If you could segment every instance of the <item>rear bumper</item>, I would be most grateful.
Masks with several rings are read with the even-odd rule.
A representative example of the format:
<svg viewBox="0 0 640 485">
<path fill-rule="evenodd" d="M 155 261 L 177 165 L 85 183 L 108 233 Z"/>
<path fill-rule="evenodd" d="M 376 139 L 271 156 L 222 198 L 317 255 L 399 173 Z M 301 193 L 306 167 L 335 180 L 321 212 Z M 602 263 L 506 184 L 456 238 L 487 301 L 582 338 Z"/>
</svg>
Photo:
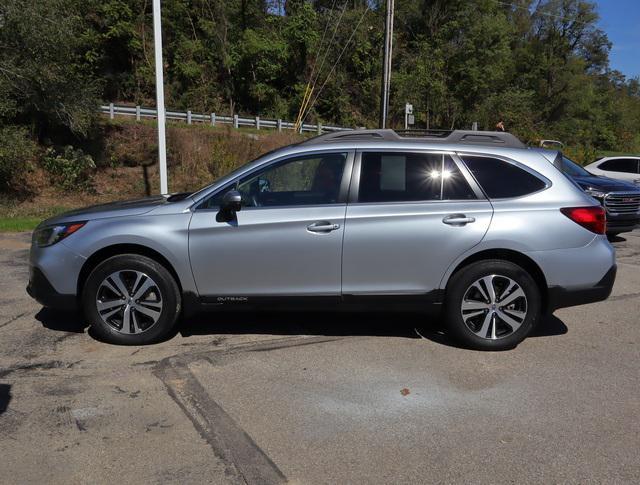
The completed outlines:
<svg viewBox="0 0 640 485">
<path fill-rule="evenodd" d="M 78 307 L 77 299 L 75 295 L 62 294 L 56 291 L 44 274 L 38 267 L 30 267 L 30 278 L 26 290 L 29 295 L 41 304 L 46 307 L 70 311 L 76 310 Z"/>
<path fill-rule="evenodd" d="M 568 288 L 559 286 L 550 287 L 548 291 L 548 311 L 551 312 L 557 309 L 596 302 L 604 300 L 610 296 L 615 280 L 617 270 L 617 266 L 614 264 L 600 281 L 596 285 L 587 287 Z"/>
</svg>

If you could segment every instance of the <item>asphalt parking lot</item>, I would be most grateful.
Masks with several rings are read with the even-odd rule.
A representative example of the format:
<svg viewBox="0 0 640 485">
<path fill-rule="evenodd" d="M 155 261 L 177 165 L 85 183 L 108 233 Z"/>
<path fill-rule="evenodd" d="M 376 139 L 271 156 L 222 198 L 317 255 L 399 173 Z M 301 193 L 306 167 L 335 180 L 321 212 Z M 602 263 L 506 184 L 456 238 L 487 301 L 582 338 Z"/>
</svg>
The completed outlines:
<svg viewBox="0 0 640 485">
<path fill-rule="evenodd" d="M 612 297 L 607 302 L 561 310 L 542 324 L 530 338 L 511 352 L 485 353 L 456 348 L 441 331 L 438 321 L 418 315 L 380 314 L 202 314 L 184 323 L 173 340 L 147 347 L 117 347 L 94 341 L 79 316 L 45 311 L 26 295 L 28 234 L 0 235 L 0 483 L 295 483 L 558 483 L 640 483 L 640 231 L 615 239 L 619 271 Z"/>
</svg>

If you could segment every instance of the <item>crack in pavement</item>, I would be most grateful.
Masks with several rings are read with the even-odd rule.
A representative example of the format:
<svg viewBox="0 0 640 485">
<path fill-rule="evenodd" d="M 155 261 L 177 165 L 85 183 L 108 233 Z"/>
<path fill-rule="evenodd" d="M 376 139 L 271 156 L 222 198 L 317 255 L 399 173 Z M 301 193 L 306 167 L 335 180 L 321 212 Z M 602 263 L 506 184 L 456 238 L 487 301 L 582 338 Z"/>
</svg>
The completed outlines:
<svg viewBox="0 0 640 485">
<path fill-rule="evenodd" d="M 268 485 L 287 483 L 287 479 L 279 468 L 227 412 L 213 400 L 206 390 L 189 369 L 189 364 L 199 360 L 205 360 L 215 365 L 210 354 L 227 355 L 252 351 L 263 351 L 329 342 L 339 340 L 344 337 L 289 337 L 285 338 L 239 345 L 228 349 L 212 350 L 169 357 L 159 362 L 153 372 L 165 385 L 170 396 L 189 419 L 201 436 L 211 447 L 214 453 L 225 465 L 227 475 L 239 483 Z"/>
<path fill-rule="evenodd" d="M 73 362 L 65 362 L 58 360 L 52 360 L 54 361 L 38 362 L 34 362 L 16 365 L 15 366 L 0 370 L 0 378 L 3 378 L 17 371 L 32 371 L 56 369 L 60 368 L 69 369 L 82 362 L 81 360 Z"/>
<path fill-rule="evenodd" d="M 24 312 L 15 316 L 4 322 L 0 323 L 0 328 L 4 327 L 26 315 L 30 312 L 27 311 L 25 312 Z"/>
</svg>

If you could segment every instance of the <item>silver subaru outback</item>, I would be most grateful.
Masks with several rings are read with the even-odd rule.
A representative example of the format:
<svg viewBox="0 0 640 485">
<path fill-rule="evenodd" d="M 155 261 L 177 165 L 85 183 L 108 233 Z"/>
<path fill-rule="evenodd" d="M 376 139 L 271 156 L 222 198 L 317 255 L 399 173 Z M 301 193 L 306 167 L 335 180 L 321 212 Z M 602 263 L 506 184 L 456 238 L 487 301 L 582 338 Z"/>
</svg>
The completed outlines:
<svg viewBox="0 0 640 485">
<path fill-rule="evenodd" d="M 374 308 L 391 305 L 401 309 L 440 309 L 452 337 L 470 348 L 493 350 L 512 348 L 525 338 L 543 315 L 558 308 L 604 300 L 610 295 L 616 274 L 615 253 L 607 240 L 604 208 L 562 173 L 543 153 L 529 149 L 509 133 L 459 131 L 417 134 L 382 130 L 362 130 L 327 134 L 265 154 L 197 192 L 107 204 L 70 212 L 43 222 L 34 232 L 30 258 L 29 294 L 46 307 L 81 308 L 99 338 L 118 344 L 145 344 L 166 338 L 181 315 L 203 309 L 256 306 L 264 308 L 274 304 Z"/>
</svg>

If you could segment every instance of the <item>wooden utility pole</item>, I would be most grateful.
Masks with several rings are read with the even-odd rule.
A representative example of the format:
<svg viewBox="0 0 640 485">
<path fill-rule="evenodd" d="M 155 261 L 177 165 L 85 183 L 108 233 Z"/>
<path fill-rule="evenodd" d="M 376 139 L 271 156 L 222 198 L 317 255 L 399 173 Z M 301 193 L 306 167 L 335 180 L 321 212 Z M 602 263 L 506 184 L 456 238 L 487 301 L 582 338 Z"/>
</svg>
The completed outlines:
<svg viewBox="0 0 640 485">
<path fill-rule="evenodd" d="M 388 117 L 389 96 L 391 75 L 391 65 L 393 41 L 393 28 L 394 6 L 394 0 L 386 0 L 386 6 L 385 29 L 384 44 L 383 71 L 381 93 L 380 124 L 380 128 L 386 128 Z"/>
</svg>

